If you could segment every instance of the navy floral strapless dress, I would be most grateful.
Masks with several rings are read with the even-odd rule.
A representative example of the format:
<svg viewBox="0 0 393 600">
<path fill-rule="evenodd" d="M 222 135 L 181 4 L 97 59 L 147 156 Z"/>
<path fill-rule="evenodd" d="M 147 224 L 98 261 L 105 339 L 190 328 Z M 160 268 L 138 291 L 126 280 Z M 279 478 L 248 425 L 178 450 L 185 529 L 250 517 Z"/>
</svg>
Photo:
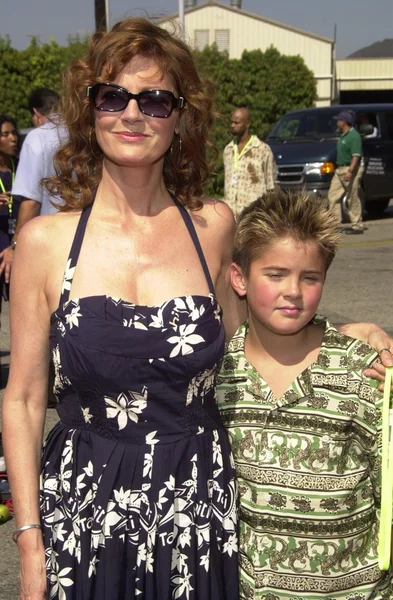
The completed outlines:
<svg viewBox="0 0 393 600">
<path fill-rule="evenodd" d="M 173 600 L 238 600 L 237 551 L 237 494 L 234 466 L 226 433 L 222 426 L 216 403 L 216 372 L 224 349 L 224 332 L 211 278 L 192 222 L 186 210 L 176 202 L 195 245 L 210 288 L 210 295 L 177 297 L 155 307 L 140 306 L 109 296 L 95 296 L 69 300 L 69 293 L 91 207 L 82 212 L 65 272 L 60 305 L 51 320 L 51 348 L 60 421 L 49 434 L 43 450 L 41 485 L 41 510 L 46 556 L 49 599 L 70 600 Z"/>
</svg>

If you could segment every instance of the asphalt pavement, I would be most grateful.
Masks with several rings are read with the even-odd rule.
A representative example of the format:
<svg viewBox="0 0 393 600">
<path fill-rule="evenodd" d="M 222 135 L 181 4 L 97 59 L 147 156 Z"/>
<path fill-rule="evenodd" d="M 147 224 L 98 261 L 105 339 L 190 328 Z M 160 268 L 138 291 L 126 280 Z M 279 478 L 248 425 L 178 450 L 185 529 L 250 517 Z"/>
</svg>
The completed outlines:
<svg viewBox="0 0 393 600">
<path fill-rule="evenodd" d="M 393 337 L 393 200 L 383 219 L 366 221 L 366 230 L 363 235 L 353 236 L 342 235 L 338 253 L 329 271 L 319 312 L 328 316 L 333 323 L 346 322 L 376 322 Z M 15 526 L 13 519 L 0 526 L 0 600 L 19 600 L 18 585 L 18 563 L 16 547 L 11 538 Z M 0 394 L 0 405 L 8 373 L 9 357 L 9 324 L 8 303 L 3 303 L 2 321 L 0 332 L 0 348 L 2 380 Z M 53 409 L 48 409 L 45 430 L 48 431 L 57 421 L 57 412 Z"/>
</svg>

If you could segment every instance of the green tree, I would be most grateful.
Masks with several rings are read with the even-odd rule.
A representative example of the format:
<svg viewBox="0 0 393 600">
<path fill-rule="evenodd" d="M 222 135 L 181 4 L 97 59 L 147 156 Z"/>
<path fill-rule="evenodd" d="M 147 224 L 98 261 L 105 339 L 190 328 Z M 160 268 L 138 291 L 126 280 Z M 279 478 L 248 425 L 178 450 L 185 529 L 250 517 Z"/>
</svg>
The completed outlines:
<svg viewBox="0 0 393 600">
<path fill-rule="evenodd" d="M 219 197 L 223 197 L 224 177 L 222 159 L 222 151 L 231 138 L 229 123 L 231 114 L 237 106 L 248 106 L 252 112 L 253 132 L 263 140 L 277 120 L 287 112 L 294 109 L 313 106 L 316 99 L 316 83 L 313 75 L 300 56 L 289 56 L 281 55 L 278 50 L 272 47 L 263 52 L 259 50 L 244 51 L 240 59 L 229 59 L 227 54 L 218 52 L 217 47 L 213 46 L 194 53 L 198 68 L 202 76 L 213 81 L 216 90 L 215 107 L 218 114 L 212 129 L 211 140 L 219 150 L 219 156 L 207 189 L 208 194 Z"/>
<path fill-rule="evenodd" d="M 72 59 L 83 55 L 87 48 L 87 38 L 69 38 L 67 46 L 59 46 L 54 39 L 45 44 L 41 44 L 38 38 L 33 37 L 29 45 L 25 50 L 19 51 L 11 47 L 9 38 L 0 39 L 0 75 L 2 83 L 0 90 L 0 112 L 8 114 L 16 119 L 20 128 L 31 126 L 31 116 L 27 106 L 29 94 L 37 87 L 47 87 L 56 91 L 61 94 L 63 73 L 66 67 Z"/>
</svg>

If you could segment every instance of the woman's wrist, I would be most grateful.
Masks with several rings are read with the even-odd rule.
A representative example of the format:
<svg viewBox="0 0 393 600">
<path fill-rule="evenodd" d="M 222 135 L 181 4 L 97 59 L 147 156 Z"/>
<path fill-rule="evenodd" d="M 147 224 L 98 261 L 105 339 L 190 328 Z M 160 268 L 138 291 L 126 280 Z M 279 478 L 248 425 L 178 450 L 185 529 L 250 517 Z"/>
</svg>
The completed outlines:
<svg viewBox="0 0 393 600">
<path fill-rule="evenodd" d="M 40 524 L 35 523 L 33 524 L 27 524 L 16 529 L 13 534 L 12 538 L 15 543 L 17 543 L 20 536 L 24 533 L 32 529 L 35 529 L 42 530 L 42 528 Z"/>
<path fill-rule="evenodd" d="M 20 553 L 24 554 L 25 553 L 33 552 L 37 551 L 43 547 L 43 541 L 42 530 L 37 528 L 30 528 L 32 529 L 25 530 L 22 535 L 18 537 L 17 542 L 18 549 Z"/>
</svg>

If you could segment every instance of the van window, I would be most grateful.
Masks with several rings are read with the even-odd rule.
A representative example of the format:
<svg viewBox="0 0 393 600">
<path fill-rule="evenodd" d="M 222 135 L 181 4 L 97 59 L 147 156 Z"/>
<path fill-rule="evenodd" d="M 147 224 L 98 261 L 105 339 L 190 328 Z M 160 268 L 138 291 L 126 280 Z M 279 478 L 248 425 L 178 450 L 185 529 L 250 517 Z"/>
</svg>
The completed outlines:
<svg viewBox="0 0 393 600">
<path fill-rule="evenodd" d="M 363 125 L 370 125 L 373 127 L 373 131 L 369 134 L 362 137 L 366 138 L 379 138 L 381 134 L 381 128 L 380 124 L 379 119 L 376 113 L 372 112 L 359 112 L 356 117 L 356 129 Z"/>
<path fill-rule="evenodd" d="M 296 118 L 289 119 L 285 119 L 280 122 L 275 133 L 276 137 L 281 139 L 288 138 L 296 137 L 299 128 L 300 120 Z"/>
<path fill-rule="evenodd" d="M 283 117 L 278 123 L 269 136 L 270 139 L 275 139 L 312 138 L 312 139 L 333 138 L 338 137 L 337 126 L 336 121 L 333 117 L 338 114 L 338 110 L 331 111 L 326 111 L 310 112 L 300 115 Z"/>
</svg>

